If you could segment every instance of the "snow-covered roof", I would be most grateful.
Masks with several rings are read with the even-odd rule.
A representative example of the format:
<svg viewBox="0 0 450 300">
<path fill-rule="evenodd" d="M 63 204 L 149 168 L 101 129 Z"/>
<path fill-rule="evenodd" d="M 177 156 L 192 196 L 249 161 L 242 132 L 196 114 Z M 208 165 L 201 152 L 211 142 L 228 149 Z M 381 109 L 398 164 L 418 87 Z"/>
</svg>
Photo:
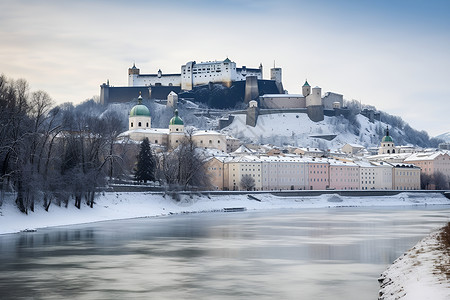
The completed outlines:
<svg viewBox="0 0 450 300">
<path fill-rule="evenodd" d="M 233 153 L 254 153 L 257 151 L 255 151 L 251 149 L 250 149 L 244 145 L 241 145 L 240 147 L 236 149 Z"/>
<path fill-rule="evenodd" d="M 342 166 L 353 167 L 357 167 L 358 165 L 353 162 L 341 161 L 342 160 L 329 159 L 328 161 L 330 165 L 335 166 Z"/>
<path fill-rule="evenodd" d="M 210 130 L 198 130 L 200 131 L 195 131 L 193 134 L 193 136 L 210 135 L 220 135 L 222 134 L 216 131 Z"/>
<path fill-rule="evenodd" d="M 405 162 L 422 161 L 427 160 L 425 161 L 430 161 L 435 160 L 438 156 L 443 155 L 448 155 L 446 152 L 442 151 L 437 151 L 435 152 L 423 152 L 415 153 L 411 154 L 408 158 L 405 159 Z"/>
<path fill-rule="evenodd" d="M 345 145 L 348 145 L 354 148 L 366 148 L 364 146 L 357 144 L 348 143 Z"/>
<path fill-rule="evenodd" d="M 162 134 L 169 134 L 169 129 L 157 128 L 148 128 L 146 129 L 136 129 L 130 130 L 123 132 L 118 136 L 120 137 L 127 136 L 133 133 L 144 133 L 152 134 L 150 133 L 157 134 L 155 133 Z"/>
</svg>

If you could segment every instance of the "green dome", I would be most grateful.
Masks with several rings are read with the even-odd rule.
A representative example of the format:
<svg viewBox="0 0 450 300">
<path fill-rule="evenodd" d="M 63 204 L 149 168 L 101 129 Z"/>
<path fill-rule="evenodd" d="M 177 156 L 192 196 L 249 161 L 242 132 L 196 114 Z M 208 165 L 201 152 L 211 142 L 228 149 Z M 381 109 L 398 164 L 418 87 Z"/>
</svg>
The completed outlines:
<svg viewBox="0 0 450 300">
<path fill-rule="evenodd" d="M 386 137 L 385 135 L 382 139 L 382 142 L 393 142 L 393 140 L 388 134 Z"/>
<path fill-rule="evenodd" d="M 144 105 L 142 103 L 142 99 L 141 92 L 139 92 L 138 103 L 138 104 L 133 107 L 130 112 L 130 117 L 139 116 L 144 116 L 149 117 L 151 116 L 150 113 L 149 109 Z"/>
<path fill-rule="evenodd" d="M 138 104 L 133 107 L 130 112 L 130 117 L 139 116 L 144 116 L 149 117 L 151 116 L 150 113 L 149 109 L 144 105 L 142 104 Z"/>
<path fill-rule="evenodd" d="M 184 123 L 182 119 L 178 116 L 178 110 L 175 110 L 175 116 L 170 120 L 169 125 L 184 125 Z"/>
</svg>

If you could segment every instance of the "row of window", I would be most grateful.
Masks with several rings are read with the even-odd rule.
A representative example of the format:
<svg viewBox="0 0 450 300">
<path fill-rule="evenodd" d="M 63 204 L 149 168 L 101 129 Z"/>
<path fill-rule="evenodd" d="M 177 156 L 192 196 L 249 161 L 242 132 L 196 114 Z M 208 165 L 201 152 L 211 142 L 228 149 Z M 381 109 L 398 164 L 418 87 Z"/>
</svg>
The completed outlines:
<svg viewBox="0 0 450 300">
<path fill-rule="evenodd" d="M 138 122 L 138 127 L 142 127 L 142 122 Z M 131 128 L 135 125 L 134 124 L 132 121 L 130 125 L 132 126 L 130 126 Z M 146 126 L 147 127 L 149 127 L 149 123 L 147 121 Z"/>
</svg>

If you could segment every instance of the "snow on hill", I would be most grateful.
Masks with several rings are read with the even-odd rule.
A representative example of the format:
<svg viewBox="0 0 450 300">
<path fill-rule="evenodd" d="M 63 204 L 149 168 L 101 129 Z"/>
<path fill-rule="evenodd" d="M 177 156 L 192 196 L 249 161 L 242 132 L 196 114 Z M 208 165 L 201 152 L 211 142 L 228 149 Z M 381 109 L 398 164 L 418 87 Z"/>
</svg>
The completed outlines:
<svg viewBox="0 0 450 300">
<path fill-rule="evenodd" d="M 435 138 L 444 140 L 445 142 L 450 143 L 450 132 L 446 132 L 446 133 L 441 134 L 435 137 Z"/>
<path fill-rule="evenodd" d="M 357 115 L 356 120 L 360 124 L 360 128 L 351 124 L 348 120 L 342 117 L 327 117 L 322 121 L 317 123 L 310 120 L 306 114 L 302 113 L 278 113 L 280 114 L 262 115 L 258 117 L 257 125 L 253 127 L 246 125 L 245 121 L 246 115 L 236 115 L 232 124 L 222 130 L 222 131 L 238 138 L 245 142 L 259 143 L 265 144 L 269 143 L 280 146 L 284 144 L 306 147 L 316 147 L 324 149 L 337 149 L 348 143 L 360 144 L 366 147 L 378 146 L 386 128 L 386 124 L 382 122 L 376 121 L 372 123 L 365 117 L 361 115 Z M 311 137 L 317 135 L 337 135 L 332 141 Z M 394 129 L 391 131 L 401 134 L 401 131 Z"/>
<path fill-rule="evenodd" d="M 338 149 L 347 143 L 358 144 L 368 147 L 378 146 L 385 133 L 387 123 L 376 121 L 372 123 L 365 117 L 361 115 L 356 115 L 356 120 L 352 122 L 342 116 L 336 117 L 325 117 L 324 121 L 316 122 L 311 121 L 305 113 L 277 113 L 279 114 L 262 115 L 258 116 L 257 127 L 252 127 L 245 124 L 246 114 L 235 114 L 233 123 L 221 131 L 238 138 L 245 143 L 273 144 L 278 146 L 289 145 L 304 147 L 312 147 L 324 149 Z M 220 117 L 230 114 L 230 110 L 216 110 L 212 115 L 208 109 L 203 110 L 194 104 L 190 103 L 180 103 L 178 107 L 179 113 L 184 121 L 185 125 L 207 130 L 216 129 Z M 173 109 L 152 101 L 144 101 L 152 115 L 152 128 L 167 128 L 170 119 L 173 115 Z M 110 104 L 105 111 L 116 111 L 123 119 L 123 131 L 128 130 L 128 114 L 130 110 L 136 103 L 131 103 Z M 405 144 L 406 136 L 402 130 L 389 126 L 390 134 L 398 144 Z M 312 137 L 319 135 L 337 135 L 332 141 Z"/>
</svg>

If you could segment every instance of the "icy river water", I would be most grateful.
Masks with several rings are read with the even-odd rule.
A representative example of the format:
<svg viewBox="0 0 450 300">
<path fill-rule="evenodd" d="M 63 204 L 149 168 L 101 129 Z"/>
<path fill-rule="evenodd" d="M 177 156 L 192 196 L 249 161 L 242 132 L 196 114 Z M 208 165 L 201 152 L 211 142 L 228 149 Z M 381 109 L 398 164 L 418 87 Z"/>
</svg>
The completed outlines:
<svg viewBox="0 0 450 300">
<path fill-rule="evenodd" d="M 380 273 L 395 259 L 434 229 L 450 220 L 450 206 L 429 206 L 425 207 L 380 208 L 340 208 L 255 211 L 228 213 L 207 213 L 105 222 L 66 227 L 41 229 L 36 232 L 0 236 L 0 299 L 264 299 L 377 299 L 379 286 L 377 280 Z"/>
</svg>

